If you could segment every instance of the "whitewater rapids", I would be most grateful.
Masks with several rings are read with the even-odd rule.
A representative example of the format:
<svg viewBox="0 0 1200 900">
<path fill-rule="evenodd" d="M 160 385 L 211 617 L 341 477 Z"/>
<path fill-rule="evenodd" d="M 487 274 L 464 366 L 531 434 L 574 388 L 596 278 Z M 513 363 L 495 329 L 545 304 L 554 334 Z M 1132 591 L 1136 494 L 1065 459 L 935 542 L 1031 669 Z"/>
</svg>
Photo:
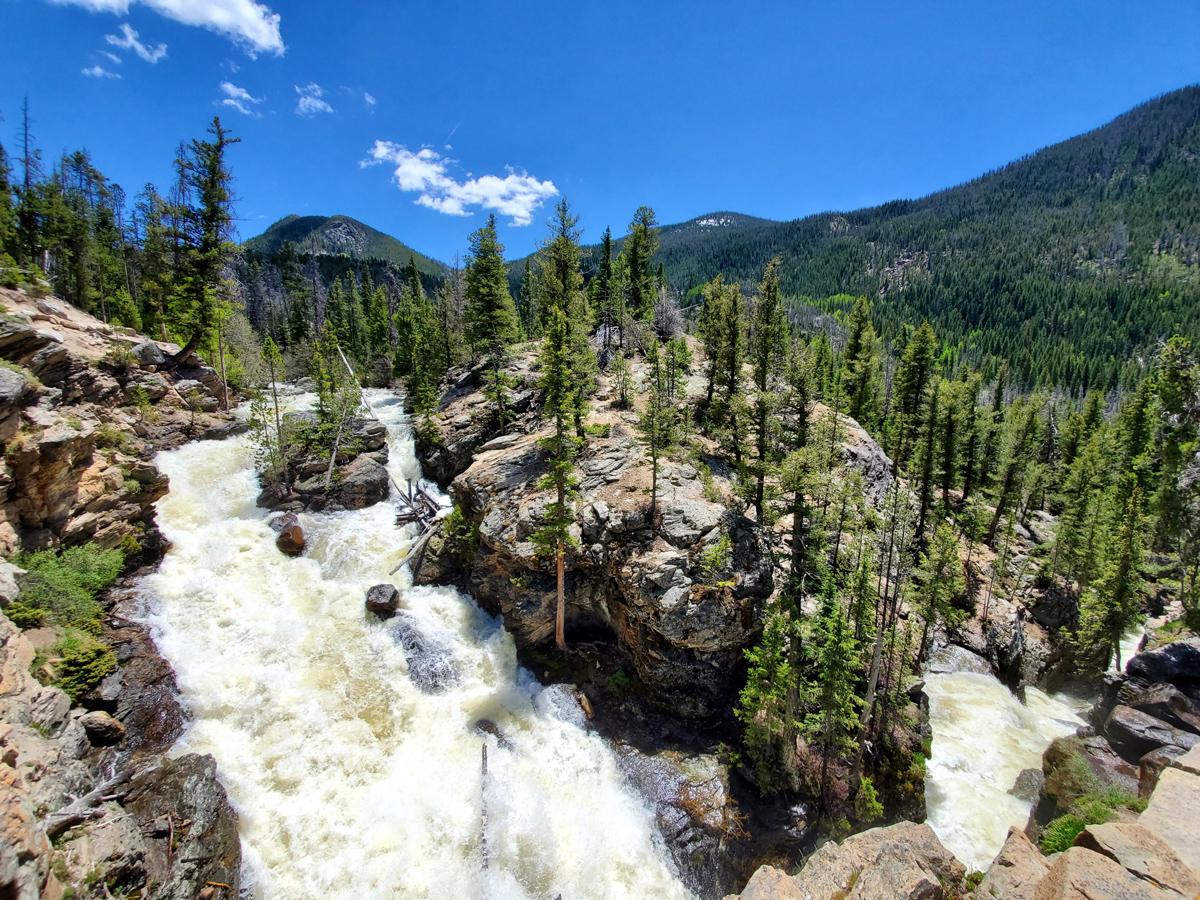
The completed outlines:
<svg viewBox="0 0 1200 900">
<path fill-rule="evenodd" d="M 513 640 L 497 620 L 481 611 L 470 597 L 450 588 L 410 586 L 407 571 L 387 576 L 413 539 L 412 529 L 397 527 L 391 502 L 363 510 L 300 516 L 309 544 L 305 556 L 291 560 L 276 550 L 267 512 L 254 506 L 258 490 L 248 438 L 190 444 L 157 457 L 171 481 L 170 493 L 158 503 L 158 522 L 172 545 L 159 570 L 143 580 L 147 617 L 161 652 L 175 669 L 182 700 L 193 718 L 176 751 L 212 754 L 239 817 L 248 896 L 255 898 L 550 898 L 687 897 L 659 837 L 651 807 L 628 786 L 603 740 L 556 716 L 550 697 L 517 662 Z M 367 620 L 363 603 L 368 586 L 389 580 L 403 590 L 403 607 L 431 645 L 450 657 L 456 679 L 440 693 L 423 693 L 409 680 L 407 658 L 384 624 Z M 372 405 L 390 429 L 389 470 L 400 484 L 421 474 L 399 400 L 388 392 L 371 392 Z M 471 730 L 481 717 L 494 721 L 513 744 L 509 750 Z M 482 866 L 481 793 L 486 794 L 488 867 Z M 488 746 L 489 779 L 483 787 L 479 760 L 484 741 Z"/>
<path fill-rule="evenodd" d="M 1024 705 L 991 674 L 957 672 L 926 675 L 926 692 L 929 698 L 932 744 L 926 772 L 927 821 L 944 845 L 970 870 L 985 871 L 1002 846 L 1010 826 L 1025 827 L 1032 804 L 1009 793 L 1022 769 L 1040 769 L 1043 752 L 1054 739 L 1072 734 L 1084 723 L 1078 714 L 1088 705 L 1068 696 L 1048 694 L 1028 686 Z"/>
</svg>

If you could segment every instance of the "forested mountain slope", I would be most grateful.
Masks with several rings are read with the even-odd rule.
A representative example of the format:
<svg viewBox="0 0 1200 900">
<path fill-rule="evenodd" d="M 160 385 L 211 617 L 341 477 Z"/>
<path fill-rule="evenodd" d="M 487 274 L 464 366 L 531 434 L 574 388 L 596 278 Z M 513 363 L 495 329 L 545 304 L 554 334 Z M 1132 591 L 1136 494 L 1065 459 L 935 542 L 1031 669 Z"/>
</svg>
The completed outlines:
<svg viewBox="0 0 1200 900">
<path fill-rule="evenodd" d="M 244 242 L 243 249 L 259 255 L 269 255 L 277 253 L 288 243 L 294 244 L 298 253 L 314 256 L 346 256 L 359 260 L 379 260 L 403 266 L 408 264 L 410 257 L 415 259 L 418 270 L 426 276 L 441 277 L 446 271 L 445 265 L 413 249 L 395 238 L 348 216 L 300 216 L 292 214 L 277 221 L 264 232 Z"/>
<path fill-rule="evenodd" d="M 822 299 L 844 293 L 875 298 L 874 313 L 886 337 L 895 339 L 903 322 L 929 318 L 941 336 L 979 362 L 1006 357 L 1020 381 L 1104 387 L 1120 379 L 1121 371 L 1172 331 L 1200 335 L 1200 87 L 1192 86 L 1145 103 L 1099 129 L 1045 149 L 970 182 L 917 200 L 902 200 L 850 213 L 826 213 L 781 223 L 719 213 L 662 229 L 658 257 L 672 286 L 686 293 L 719 273 L 752 285 L 771 256 L 781 255 L 783 289 L 828 306 Z M 728 227 L 699 227 L 697 223 L 730 215 Z"/>
</svg>

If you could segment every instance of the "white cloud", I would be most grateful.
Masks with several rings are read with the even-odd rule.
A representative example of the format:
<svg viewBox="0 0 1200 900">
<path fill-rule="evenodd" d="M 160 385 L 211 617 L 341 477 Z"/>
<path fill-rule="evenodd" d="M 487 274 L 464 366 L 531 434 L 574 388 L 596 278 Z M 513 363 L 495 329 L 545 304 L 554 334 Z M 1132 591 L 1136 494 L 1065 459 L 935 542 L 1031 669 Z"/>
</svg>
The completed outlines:
<svg viewBox="0 0 1200 900">
<path fill-rule="evenodd" d="M 221 101 L 221 105 L 232 108 L 245 115 L 257 118 L 261 117 L 260 113 L 252 107 L 262 103 L 262 98 L 256 98 L 245 89 L 227 81 L 222 81 L 219 88 L 225 96 Z"/>
<path fill-rule="evenodd" d="M 363 166 L 387 163 L 395 166 L 393 177 L 400 190 L 419 193 L 414 203 L 448 215 L 469 216 L 473 207 L 492 210 L 509 217 L 513 226 L 524 226 L 531 222 L 533 212 L 547 199 L 560 193 L 552 181 L 539 179 L 508 166 L 506 176 L 486 175 L 474 177 L 469 173 L 464 181 L 455 180 L 447 171 L 453 162 L 428 146 L 414 152 L 402 145 L 389 141 L 377 140 Z"/>
<path fill-rule="evenodd" d="M 160 43 L 153 47 L 141 43 L 138 32 L 127 23 L 122 23 L 120 36 L 110 34 L 105 36 L 106 42 L 115 47 L 133 51 L 145 62 L 155 64 L 167 55 L 167 47 L 166 43 Z"/>
<path fill-rule="evenodd" d="M 324 90 L 314 81 L 305 86 L 293 85 L 298 96 L 297 105 L 295 111 L 298 115 L 309 117 L 323 113 L 333 113 L 333 108 L 324 98 Z"/>
<path fill-rule="evenodd" d="M 372 113 L 377 102 L 376 98 L 370 92 L 363 92 L 363 100 L 367 108 L 368 108 Z"/>
<path fill-rule="evenodd" d="M 119 79 L 123 78 L 120 74 L 108 71 L 99 65 L 95 65 L 81 70 L 81 73 L 85 76 L 94 78 L 115 79 Z"/>
<path fill-rule="evenodd" d="M 103 50 L 99 53 L 114 64 L 121 64 L 122 58 L 111 52 Z"/>
<path fill-rule="evenodd" d="M 126 15 L 132 5 L 140 3 L 173 20 L 186 25 L 202 27 L 220 34 L 242 45 L 252 57 L 259 53 L 283 54 L 285 49 L 280 32 L 281 17 L 267 6 L 254 0 L 50 0 L 55 3 L 80 6 L 90 11 Z"/>
</svg>

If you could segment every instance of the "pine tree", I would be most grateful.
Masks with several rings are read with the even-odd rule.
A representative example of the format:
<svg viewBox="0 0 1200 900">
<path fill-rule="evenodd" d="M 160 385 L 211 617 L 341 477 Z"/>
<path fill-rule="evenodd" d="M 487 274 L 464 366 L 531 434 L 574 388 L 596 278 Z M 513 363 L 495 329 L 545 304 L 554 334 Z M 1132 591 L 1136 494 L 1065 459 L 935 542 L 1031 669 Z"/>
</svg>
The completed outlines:
<svg viewBox="0 0 1200 900">
<path fill-rule="evenodd" d="M 780 788 L 786 783 L 782 748 L 788 745 L 796 729 L 796 723 L 789 709 L 789 698 L 796 690 L 798 682 L 797 673 L 791 661 L 791 649 L 795 627 L 789 613 L 780 609 L 774 609 L 768 613 L 760 642 L 744 652 L 749 666 L 745 685 L 740 694 L 734 714 L 743 725 L 745 746 L 754 766 L 755 778 L 759 786 L 769 791 Z"/>
<path fill-rule="evenodd" d="M 543 411 L 551 420 L 552 432 L 539 443 L 547 454 L 547 473 L 538 485 L 543 489 L 553 489 L 556 498 L 546 507 L 541 526 L 533 535 L 533 542 L 540 552 L 553 554 L 556 565 L 556 592 L 555 641 L 559 651 L 565 651 L 565 552 L 575 542 L 569 530 L 575 518 L 570 502 L 577 492 L 573 468 L 583 441 L 574 432 L 577 397 L 573 382 L 574 364 L 570 324 L 562 304 L 548 306 L 547 328 L 540 358 L 542 372 L 540 386 L 544 394 Z"/>
<path fill-rule="evenodd" d="M 1184 527 L 1185 505 L 1180 479 L 1186 460 L 1195 449 L 1200 430 L 1200 367 L 1193 356 L 1190 340 L 1181 336 L 1173 336 L 1162 348 L 1155 362 L 1154 375 L 1159 414 L 1158 441 L 1158 485 L 1151 504 L 1155 520 L 1152 543 L 1156 549 L 1166 550 L 1175 546 Z"/>
<path fill-rule="evenodd" d="M 721 360 L 726 341 L 724 334 L 728 319 L 728 308 L 730 293 L 721 275 L 717 275 L 702 288 L 702 305 L 698 322 L 698 332 L 704 348 L 706 363 L 706 391 L 704 403 L 700 411 L 707 432 L 721 370 Z"/>
<path fill-rule="evenodd" d="M 466 315 L 467 337 L 474 349 L 485 356 L 488 368 L 487 396 L 494 406 L 497 426 L 504 427 L 507 423 L 507 385 L 503 369 L 507 356 L 507 348 L 519 339 L 520 328 L 514 304 L 509 291 L 502 246 L 497 237 L 494 215 L 489 215 L 487 223 L 471 235 L 470 261 L 466 273 Z"/>
<path fill-rule="evenodd" d="M 815 710 L 805 718 L 805 730 L 810 740 L 820 740 L 822 755 L 818 801 L 822 812 L 828 809 L 827 795 L 830 765 L 835 755 L 853 752 L 858 721 L 856 713 L 861 701 L 854 688 L 859 666 L 859 651 L 838 603 L 832 576 L 827 576 L 822 589 L 820 611 L 815 623 L 815 632 L 812 643 L 815 651 Z"/>
<path fill-rule="evenodd" d="M 933 501 L 934 486 L 937 473 L 937 442 L 941 380 L 935 380 L 929 394 L 927 407 L 920 416 L 922 433 L 917 461 L 917 468 L 920 478 L 916 535 L 919 541 L 923 539 L 928 514 Z"/>
<path fill-rule="evenodd" d="M 619 319 L 614 300 L 614 278 L 611 228 L 606 227 L 601 240 L 601 254 L 599 266 L 589 285 L 592 295 L 592 307 L 597 317 L 596 325 L 601 330 L 602 336 L 601 362 L 604 367 L 608 366 L 612 352 L 613 332 Z"/>
<path fill-rule="evenodd" d="M 544 310 L 540 310 L 537 301 L 537 288 L 533 272 L 531 257 L 526 257 L 524 265 L 519 295 L 516 302 L 518 314 L 523 334 L 526 339 L 535 339 L 541 335 L 545 324 L 544 319 L 546 314 Z"/>
<path fill-rule="evenodd" d="M 571 213 L 568 202 L 563 198 L 556 206 L 549 239 L 538 253 L 536 294 L 539 307 L 548 315 L 556 308 L 563 311 L 569 327 L 571 372 L 570 383 L 575 393 L 573 424 L 579 437 L 584 438 L 584 419 L 587 397 L 591 391 L 596 369 L 594 355 L 588 339 L 587 324 L 590 318 L 586 306 L 581 267 L 581 250 L 579 244 L 578 219 Z"/>
<path fill-rule="evenodd" d="M 649 207 L 641 205 L 635 213 L 623 251 L 628 271 L 629 299 L 629 314 L 636 320 L 649 322 L 653 315 L 654 304 L 658 296 L 658 285 L 652 266 L 652 258 L 657 249 L 658 240 L 655 230 L 657 223 L 654 211 Z"/>
<path fill-rule="evenodd" d="M 942 625 L 948 628 L 957 628 L 966 617 L 957 604 L 966 589 L 963 566 L 959 559 L 957 540 L 950 526 L 944 523 L 938 526 L 928 547 L 921 555 L 914 577 L 915 586 L 912 602 L 924 622 L 918 657 L 923 660 L 927 651 L 929 633 L 932 627 Z"/>
<path fill-rule="evenodd" d="M 654 341 L 649 350 L 650 373 L 645 405 L 638 423 L 639 434 L 650 455 L 652 474 L 650 505 L 650 520 L 652 533 L 657 531 L 658 515 L 658 479 L 661 457 L 673 447 L 677 439 L 677 407 L 668 400 L 666 386 L 666 368 L 659 345 Z"/>
<path fill-rule="evenodd" d="M 1011 417 L 1013 421 L 1006 436 L 1001 468 L 1002 475 L 996 498 L 996 508 L 989 530 L 987 540 L 989 545 L 993 546 L 1001 522 L 1018 494 L 1038 437 L 1038 415 L 1044 404 L 1044 399 L 1036 395 L 1011 408 Z"/>
<path fill-rule="evenodd" d="M 847 413 L 869 430 L 879 422 L 882 375 L 879 341 L 872 321 L 870 302 L 864 297 L 858 297 L 854 302 L 848 327 L 849 334 L 843 358 L 843 366 L 841 378 L 842 389 L 847 401 Z"/>
<path fill-rule="evenodd" d="M 914 442 L 908 439 L 926 431 L 927 392 L 933 379 L 938 347 L 936 335 L 928 322 L 924 322 L 913 333 L 905 348 L 896 370 L 893 413 L 891 426 L 893 455 L 901 466 L 906 464 Z"/>
<path fill-rule="evenodd" d="M 175 360 L 183 361 L 209 338 L 215 323 L 216 294 L 221 280 L 221 271 L 233 249 L 230 236 L 233 221 L 231 184 L 233 180 L 226 161 L 227 149 L 241 140 L 232 136 L 221 124 L 219 117 L 214 117 L 209 129 L 212 140 L 192 140 L 188 165 L 188 182 L 198 204 L 190 211 L 191 244 L 188 255 L 189 263 L 183 287 L 183 300 L 186 305 L 185 324 L 188 338 Z"/>
<path fill-rule="evenodd" d="M 1145 555 L 1142 540 L 1142 494 L 1133 475 L 1125 475 L 1125 479 L 1131 482 L 1126 503 L 1117 513 L 1119 518 L 1109 555 L 1109 562 L 1102 577 L 1094 588 L 1083 595 L 1080 608 L 1079 642 L 1085 647 L 1094 647 L 1103 650 L 1104 666 L 1113 657 L 1120 669 L 1120 638 L 1141 616 L 1139 599 L 1144 586 L 1139 572 Z"/>
<path fill-rule="evenodd" d="M 777 407 L 774 382 L 784 367 L 789 338 L 779 283 L 780 258 L 776 257 L 768 263 L 759 286 L 752 327 L 750 352 L 755 390 L 754 407 L 756 456 L 754 469 L 756 481 L 754 500 L 757 522 L 765 523 L 766 478 L 777 456 L 777 428 L 773 413 Z"/>
<path fill-rule="evenodd" d="M 1008 367 L 1006 363 L 1000 368 L 994 389 L 990 413 L 983 425 L 983 446 L 981 463 L 977 473 L 976 482 L 980 488 L 987 489 L 995 478 L 1004 416 L 1004 397 L 1007 386 Z"/>
</svg>

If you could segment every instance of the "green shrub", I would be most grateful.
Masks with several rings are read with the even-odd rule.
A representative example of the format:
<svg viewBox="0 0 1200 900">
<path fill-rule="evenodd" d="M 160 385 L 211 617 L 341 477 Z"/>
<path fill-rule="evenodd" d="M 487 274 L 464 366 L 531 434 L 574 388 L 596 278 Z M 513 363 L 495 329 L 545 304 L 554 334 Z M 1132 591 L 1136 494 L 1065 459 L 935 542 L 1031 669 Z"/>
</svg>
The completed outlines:
<svg viewBox="0 0 1200 900">
<path fill-rule="evenodd" d="M 116 373 L 126 376 L 130 371 L 139 368 L 140 362 L 129 346 L 123 343 L 119 343 L 111 346 L 100 362 L 107 368 Z"/>
<path fill-rule="evenodd" d="M 74 700 L 97 684 L 118 666 L 115 655 L 107 644 L 90 635 L 72 629 L 55 648 L 56 661 L 53 665 L 54 677 L 52 684 L 65 692 Z"/>
<path fill-rule="evenodd" d="M 1143 800 L 1116 787 L 1110 786 L 1105 788 L 1098 788 L 1079 796 L 1070 806 L 1068 813 L 1050 822 L 1043 831 L 1040 843 L 1044 853 L 1055 853 L 1070 847 L 1079 833 L 1089 825 L 1102 824 L 1110 820 L 1114 812 L 1122 806 L 1139 812 L 1146 806 Z M 1093 783 L 1097 780 L 1088 768 Z"/>
<path fill-rule="evenodd" d="M 883 815 L 884 808 L 872 779 L 866 775 L 860 779 L 859 789 L 854 802 L 856 818 L 860 824 L 868 824 L 877 820 Z"/>
<path fill-rule="evenodd" d="M 977 870 L 968 873 L 965 878 L 965 885 L 968 891 L 972 892 L 976 890 L 985 877 L 985 873 Z"/>
<path fill-rule="evenodd" d="M 16 625 L 26 628 L 46 624 L 55 624 L 95 634 L 99 633 L 102 610 L 95 597 L 119 576 L 124 565 L 124 555 L 120 549 L 104 550 L 92 544 L 66 549 L 60 554 L 50 550 L 21 555 L 16 563 L 28 572 L 21 578 L 19 595 L 6 612 Z"/>
<path fill-rule="evenodd" d="M 711 584 L 718 584 L 720 576 L 728 570 L 732 559 L 732 542 L 728 535 L 723 535 L 715 544 L 702 550 L 700 555 L 699 566 L 701 575 L 705 582 Z"/>
<path fill-rule="evenodd" d="M 1072 846 L 1076 838 L 1089 823 L 1078 816 L 1069 813 L 1055 819 L 1048 824 L 1043 831 L 1040 842 L 1040 846 L 1044 854 L 1050 854 L 1064 851 Z"/>
<path fill-rule="evenodd" d="M 102 449 L 129 450 L 133 444 L 131 434 L 111 423 L 106 423 L 99 424 L 96 430 L 96 445 Z"/>
</svg>

